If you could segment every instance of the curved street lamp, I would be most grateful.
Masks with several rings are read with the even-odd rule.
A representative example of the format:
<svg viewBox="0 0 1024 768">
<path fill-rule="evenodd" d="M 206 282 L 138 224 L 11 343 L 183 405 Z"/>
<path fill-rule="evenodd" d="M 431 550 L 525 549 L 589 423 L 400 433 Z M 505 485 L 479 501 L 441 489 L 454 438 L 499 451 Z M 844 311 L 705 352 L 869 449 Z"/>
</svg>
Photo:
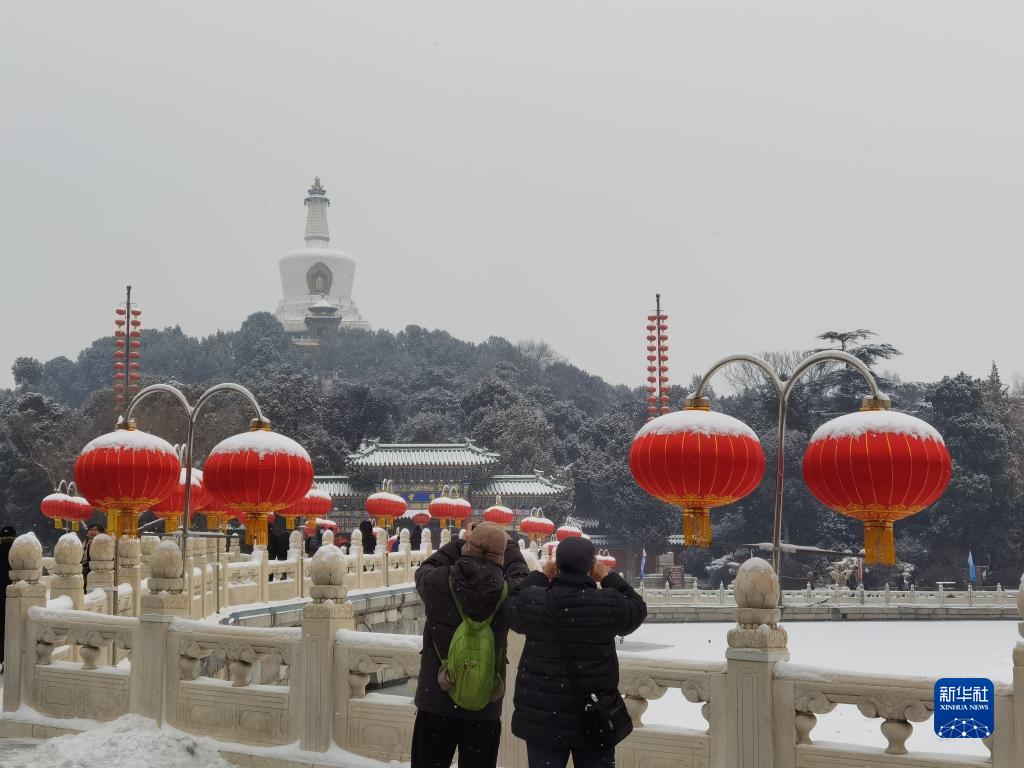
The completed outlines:
<svg viewBox="0 0 1024 768">
<path fill-rule="evenodd" d="M 185 555 L 190 522 L 191 483 L 193 466 L 193 451 L 196 419 L 204 406 L 215 394 L 232 392 L 241 395 L 250 403 L 256 414 L 253 423 L 261 427 L 269 425 L 256 398 L 246 387 L 232 383 L 222 383 L 207 389 L 192 406 L 184 394 L 176 387 L 166 384 L 155 384 L 145 387 L 134 396 L 118 423 L 131 423 L 133 414 L 140 403 L 152 395 L 161 393 L 171 395 L 182 405 L 188 417 L 187 437 L 183 453 L 182 464 L 185 474 L 184 480 L 183 515 L 182 535 L 180 544 L 183 560 Z"/>
<path fill-rule="evenodd" d="M 864 363 L 849 353 L 837 350 L 827 350 L 810 355 L 802 361 L 784 383 L 768 363 L 759 357 L 746 354 L 730 355 L 716 362 L 703 376 L 696 390 L 685 402 L 685 407 L 708 410 L 711 402 L 704 395 L 711 377 L 721 369 L 733 364 L 751 364 L 763 372 L 776 391 L 778 398 L 778 439 L 776 469 L 776 482 L 772 546 L 772 564 L 775 572 L 779 573 L 781 554 L 781 536 L 782 526 L 785 456 L 784 447 L 789 397 L 796 385 L 806 372 L 817 365 L 829 362 L 841 362 L 853 368 L 865 379 L 871 393 L 862 400 L 862 409 L 887 410 L 891 407 L 891 399 L 881 392 L 873 375 Z"/>
</svg>

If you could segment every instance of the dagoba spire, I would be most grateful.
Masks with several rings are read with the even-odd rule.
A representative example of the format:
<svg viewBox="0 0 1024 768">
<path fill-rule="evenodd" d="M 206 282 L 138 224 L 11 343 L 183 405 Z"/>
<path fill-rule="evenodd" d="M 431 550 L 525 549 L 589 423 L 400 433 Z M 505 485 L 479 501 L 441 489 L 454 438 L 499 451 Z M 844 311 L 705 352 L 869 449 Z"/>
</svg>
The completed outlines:
<svg viewBox="0 0 1024 768">
<path fill-rule="evenodd" d="M 307 247 L 316 248 L 327 248 L 330 239 L 326 211 L 326 207 L 330 205 L 330 201 L 326 196 L 326 190 L 321 184 L 319 175 L 317 176 L 304 202 L 308 210 L 304 236 Z"/>
</svg>

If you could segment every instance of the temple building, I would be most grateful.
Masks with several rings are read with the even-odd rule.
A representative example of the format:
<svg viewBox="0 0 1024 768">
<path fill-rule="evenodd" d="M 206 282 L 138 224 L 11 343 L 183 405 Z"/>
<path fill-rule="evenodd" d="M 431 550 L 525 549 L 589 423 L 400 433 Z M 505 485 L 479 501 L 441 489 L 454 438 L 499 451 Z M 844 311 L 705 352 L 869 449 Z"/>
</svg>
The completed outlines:
<svg viewBox="0 0 1024 768">
<path fill-rule="evenodd" d="M 340 251 L 331 248 L 327 212 L 331 201 L 317 176 L 304 201 L 307 211 L 305 230 L 305 247 L 287 253 L 279 262 L 283 297 L 276 310 L 276 317 L 299 344 L 316 344 L 323 334 L 340 327 L 369 328 L 352 299 L 352 293 L 356 263 L 351 257 Z"/>
<path fill-rule="evenodd" d="M 532 508 L 546 506 L 563 495 L 567 489 L 538 473 L 518 475 L 496 474 L 501 455 L 475 445 L 468 440 L 461 443 L 431 444 L 394 444 L 375 441 L 364 443 L 347 458 L 348 474 L 343 476 L 317 476 L 315 482 L 319 488 L 329 493 L 335 501 L 333 516 L 344 531 L 349 531 L 365 518 L 364 505 L 367 496 L 381 489 L 384 480 L 393 481 L 392 491 L 406 499 L 410 509 L 426 509 L 431 500 L 441 495 L 443 486 L 456 484 L 462 497 L 472 504 L 475 519 L 498 501 L 517 512 L 517 520 L 527 516 Z"/>
</svg>

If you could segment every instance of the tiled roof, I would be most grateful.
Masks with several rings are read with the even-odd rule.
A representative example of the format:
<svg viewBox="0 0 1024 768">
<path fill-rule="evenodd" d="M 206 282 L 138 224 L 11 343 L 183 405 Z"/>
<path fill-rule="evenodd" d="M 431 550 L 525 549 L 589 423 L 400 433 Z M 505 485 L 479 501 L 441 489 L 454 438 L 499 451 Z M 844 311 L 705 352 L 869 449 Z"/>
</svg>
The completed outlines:
<svg viewBox="0 0 1024 768">
<path fill-rule="evenodd" d="M 372 443 L 362 446 L 348 456 L 348 464 L 354 468 L 423 467 L 488 467 L 496 465 L 500 459 L 498 454 L 467 442 L 462 443 L 440 444 L 398 444 Z"/>
<path fill-rule="evenodd" d="M 328 493 L 333 497 L 352 497 L 363 496 L 372 491 L 364 491 L 355 487 L 348 476 L 315 476 L 314 481 L 318 488 Z"/>
<path fill-rule="evenodd" d="M 564 486 L 559 485 L 539 474 L 528 475 L 495 475 L 473 484 L 473 492 L 482 495 L 499 495 L 510 498 L 518 496 L 557 496 L 566 490 Z"/>
</svg>

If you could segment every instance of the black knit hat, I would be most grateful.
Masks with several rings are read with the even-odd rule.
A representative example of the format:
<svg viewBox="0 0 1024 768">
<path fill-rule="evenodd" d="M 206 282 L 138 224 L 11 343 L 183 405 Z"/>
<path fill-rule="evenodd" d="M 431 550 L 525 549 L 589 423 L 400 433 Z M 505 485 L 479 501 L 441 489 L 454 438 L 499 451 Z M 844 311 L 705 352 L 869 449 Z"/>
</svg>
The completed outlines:
<svg viewBox="0 0 1024 768">
<path fill-rule="evenodd" d="M 566 573 L 589 575 L 594 567 L 596 551 L 591 541 L 580 537 L 570 537 L 559 542 L 555 550 L 555 560 L 559 571 Z"/>
</svg>

